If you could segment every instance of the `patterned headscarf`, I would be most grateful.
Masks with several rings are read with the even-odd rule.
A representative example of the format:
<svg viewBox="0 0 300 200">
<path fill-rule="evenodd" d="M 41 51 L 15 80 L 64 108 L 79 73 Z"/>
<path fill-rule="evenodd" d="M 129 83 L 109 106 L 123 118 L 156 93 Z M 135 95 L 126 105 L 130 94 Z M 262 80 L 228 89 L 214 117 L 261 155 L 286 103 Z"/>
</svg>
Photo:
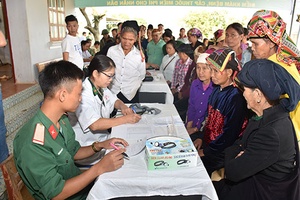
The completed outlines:
<svg viewBox="0 0 300 200">
<path fill-rule="evenodd" d="M 201 31 L 199 29 L 195 28 L 191 28 L 188 32 L 190 35 L 195 36 L 199 39 L 202 40 L 203 36 Z"/>
<path fill-rule="evenodd" d="M 222 48 L 224 49 L 220 49 L 216 50 L 206 58 L 206 60 L 217 68 L 221 71 L 222 71 L 225 69 L 231 69 L 235 71 L 240 71 L 241 68 L 239 63 L 236 57 L 235 51 L 229 48 Z"/>
<path fill-rule="evenodd" d="M 218 30 L 214 32 L 214 38 L 216 43 L 221 42 L 219 41 L 225 40 L 225 31 L 222 29 L 218 29 Z"/>
<path fill-rule="evenodd" d="M 222 72 L 225 69 L 232 69 L 233 71 L 232 79 L 233 81 L 236 77 L 236 76 L 241 69 L 241 67 L 239 61 L 237 60 L 235 51 L 229 48 L 222 48 L 224 49 L 220 49 L 216 50 L 206 58 L 207 62 L 213 65 L 217 68 Z"/>
<path fill-rule="evenodd" d="M 255 13 L 250 21 L 249 20 L 248 26 L 249 34 L 249 38 L 255 38 L 259 37 L 262 38 L 266 37 L 270 39 L 274 43 L 278 46 L 276 54 L 277 60 L 285 63 L 289 65 L 292 63 L 299 64 L 300 58 L 300 52 L 297 47 L 291 39 L 286 32 L 286 24 L 280 16 L 276 12 L 267 10 L 260 10 Z"/>
</svg>

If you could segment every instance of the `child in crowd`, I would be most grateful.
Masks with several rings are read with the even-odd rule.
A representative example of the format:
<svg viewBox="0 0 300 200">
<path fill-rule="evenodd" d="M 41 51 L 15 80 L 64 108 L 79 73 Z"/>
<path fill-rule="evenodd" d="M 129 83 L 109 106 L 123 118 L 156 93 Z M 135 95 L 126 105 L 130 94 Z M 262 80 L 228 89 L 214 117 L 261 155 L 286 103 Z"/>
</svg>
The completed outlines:
<svg viewBox="0 0 300 200">
<path fill-rule="evenodd" d="M 67 26 L 68 33 L 62 42 L 62 50 L 63 60 L 69 61 L 73 63 L 78 67 L 81 69 L 83 69 L 84 64 L 82 56 L 81 41 L 79 37 L 77 37 L 78 27 L 78 22 L 77 18 L 73 15 L 69 15 L 65 17 L 66 28 Z"/>
</svg>

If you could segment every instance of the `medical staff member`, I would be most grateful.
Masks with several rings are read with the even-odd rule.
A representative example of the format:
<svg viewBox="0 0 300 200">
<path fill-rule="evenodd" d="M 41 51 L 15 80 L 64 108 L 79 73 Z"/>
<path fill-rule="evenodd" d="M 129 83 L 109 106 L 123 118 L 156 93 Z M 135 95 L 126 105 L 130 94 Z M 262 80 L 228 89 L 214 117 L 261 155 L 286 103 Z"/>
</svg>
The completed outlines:
<svg viewBox="0 0 300 200">
<path fill-rule="evenodd" d="M 75 113 L 69 113 L 69 118 L 76 135 L 76 140 L 82 145 L 89 145 L 96 141 L 102 141 L 106 140 L 109 133 L 108 129 L 122 124 L 131 123 L 137 123 L 141 119 L 140 115 L 136 114 L 120 100 L 107 88 L 113 79 L 115 74 L 115 64 L 111 58 L 103 55 L 96 55 L 92 60 L 88 68 L 88 76 L 83 83 L 82 100 Z M 110 118 L 110 114 L 113 112 L 114 108 L 120 110 L 123 116 L 114 118 Z"/>
</svg>

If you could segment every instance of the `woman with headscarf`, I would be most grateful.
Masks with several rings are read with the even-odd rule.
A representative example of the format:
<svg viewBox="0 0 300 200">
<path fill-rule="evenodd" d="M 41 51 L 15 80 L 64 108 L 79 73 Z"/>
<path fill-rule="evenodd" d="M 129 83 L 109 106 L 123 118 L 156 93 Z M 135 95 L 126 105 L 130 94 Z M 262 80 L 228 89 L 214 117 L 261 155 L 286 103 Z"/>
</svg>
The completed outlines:
<svg viewBox="0 0 300 200">
<path fill-rule="evenodd" d="M 252 19 L 248 22 L 249 36 L 252 46 L 253 56 L 258 59 L 268 59 L 278 64 L 288 71 L 296 81 L 300 85 L 300 77 L 299 72 L 296 67 L 296 65 L 300 65 L 299 59 L 300 55 L 300 52 L 297 47 L 287 34 L 286 31 L 286 24 L 280 16 L 276 12 L 267 10 L 259 10 L 253 15 Z M 296 133 L 299 142 L 300 139 L 300 102 L 297 106 L 290 114 Z"/>
<path fill-rule="evenodd" d="M 191 28 L 187 33 L 188 39 L 189 41 L 193 51 L 195 51 L 195 50 L 199 45 L 203 45 L 203 43 L 198 40 L 202 40 L 203 36 L 201 31 L 199 29 L 195 28 Z"/>
<path fill-rule="evenodd" d="M 242 133 L 247 123 L 247 114 L 248 114 L 245 100 L 239 90 L 233 84 L 234 78 L 241 68 L 235 56 L 235 52 L 229 48 L 221 49 L 215 51 L 207 57 L 207 61 L 212 70 L 212 80 L 215 86 L 208 100 L 208 109 L 205 121 L 199 132 L 192 134 L 191 137 L 205 167 L 209 175 L 214 171 L 224 167 L 224 150 L 235 142 Z"/>
<path fill-rule="evenodd" d="M 203 54 L 200 54 L 197 60 L 197 64 L 196 69 L 197 78 L 192 82 L 190 90 L 190 95 L 187 114 L 187 119 L 186 128 L 189 134 L 190 135 L 191 135 L 199 130 L 203 121 L 204 121 L 208 106 L 208 101 L 209 97 L 213 90 L 213 85 L 211 79 L 212 70 L 207 63 L 206 58 L 210 55 L 206 53 L 201 53 Z"/>
<path fill-rule="evenodd" d="M 174 104 L 182 120 L 185 121 L 187 109 L 188 109 L 188 103 L 190 91 L 190 87 L 192 82 L 196 77 L 195 68 L 196 64 L 193 59 L 193 51 L 190 45 L 188 44 L 182 44 L 177 48 L 179 57 L 175 65 L 174 72 L 171 85 L 171 89 L 172 93 L 174 96 Z"/>
<path fill-rule="evenodd" d="M 244 67 L 238 75 L 241 86 L 244 90 L 243 94 L 247 102 L 247 107 L 257 114 L 250 120 L 244 133 L 240 139 L 236 141 L 234 145 L 225 150 L 225 175 L 226 179 L 215 183 L 220 200 L 226 199 L 261 200 L 259 199 L 274 200 L 281 200 L 285 199 L 292 200 L 300 200 L 299 192 L 300 188 L 299 181 L 299 151 L 294 128 L 288 113 L 294 109 L 300 99 L 300 89 L 299 85 L 286 70 L 279 65 L 267 59 L 258 59 L 246 63 Z M 288 94 L 290 98 L 279 98 L 284 93 Z"/>
<path fill-rule="evenodd" d="M 206 51 L 205 52 L 210 54 L 214 52 L 214 51 L 218 49 L 227 47 L 227 45 L 225 41 L 225 31 L 222 29 L 218 29 L 218 30 L 214 32 L 214 43 L 213 45 L 209 45 Z"/>
</svg>

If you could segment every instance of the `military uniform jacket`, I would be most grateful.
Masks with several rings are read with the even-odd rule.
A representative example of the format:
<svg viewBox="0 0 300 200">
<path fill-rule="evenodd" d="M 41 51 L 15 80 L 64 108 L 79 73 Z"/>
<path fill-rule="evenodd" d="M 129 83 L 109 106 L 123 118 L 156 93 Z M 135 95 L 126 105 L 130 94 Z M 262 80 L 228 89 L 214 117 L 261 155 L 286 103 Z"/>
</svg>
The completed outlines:
<svg viewBox="0 0 300 200">
<path fill-rule="evenodd" d="M 40 109 L 35 116 L 20 129 L 15 138 L 13 144 L 15 161 L 17 169 L 23 181 L 35 199 L 51 199 L 60 193 L 64 187 L 65 181 L 80 174 L 80 170 L 74 165 L 74 156 L 80 148 L 80 144 L 76 141 L 74 132 L 66 116 L 62 116 L 59 121 L 60 127 L 59 131 L 54 124 L 48 119 Z M 85 199 L 85 194 L 78 193 L 69 199 Z"/>
</svg>

